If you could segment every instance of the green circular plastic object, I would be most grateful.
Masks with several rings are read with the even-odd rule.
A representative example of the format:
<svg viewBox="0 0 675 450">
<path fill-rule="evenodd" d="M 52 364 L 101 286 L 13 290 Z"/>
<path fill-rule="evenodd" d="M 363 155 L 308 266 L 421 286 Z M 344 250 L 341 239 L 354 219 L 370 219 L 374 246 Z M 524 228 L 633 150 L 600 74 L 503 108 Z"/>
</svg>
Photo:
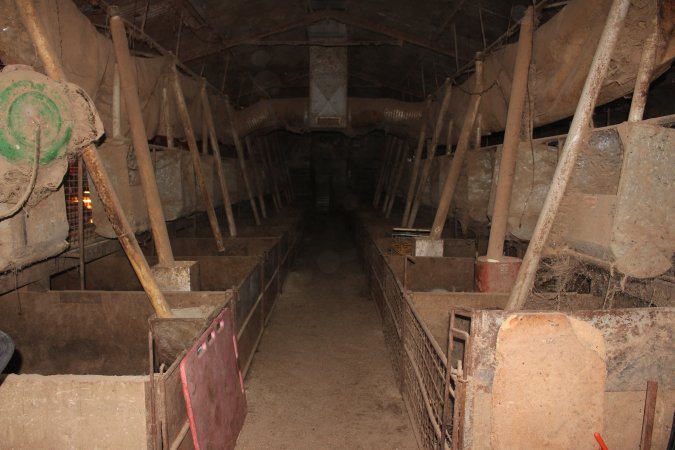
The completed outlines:
<svg viewBox="0 0 675 450">
<path fill-rule="evenodd" d="M 66 101 L 62 98 L 63 92 L 56 83 L 41 75 L 28 72 L 31 76 L 37 75 L 45 78 L 45 82 L 36 81 L 28 79 L 17 79 L 17 73 L 10 73 L 13 79 L 8 83 L 0 81 L 0 155 L 13 162 L 33 162 L 39 132 L 40 163 L 45 164 L 50 162 L 66 153 L 72 134 L 72 126 L 67 118 Z"/>
</svg>

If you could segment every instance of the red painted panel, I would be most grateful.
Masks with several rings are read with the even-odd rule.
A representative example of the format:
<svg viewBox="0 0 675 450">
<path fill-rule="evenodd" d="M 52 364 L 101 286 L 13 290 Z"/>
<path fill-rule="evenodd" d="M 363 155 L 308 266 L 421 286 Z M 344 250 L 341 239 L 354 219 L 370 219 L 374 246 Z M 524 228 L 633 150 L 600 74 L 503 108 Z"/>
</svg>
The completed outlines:
<svg viewBox="0 0 675 450">
<path fill-rule="evenodd" d="M 238 435 L 243 425 L 247 410 L 243 380 L 240 373 L 237 361 L 238 356 L 231 308 L 224 309 L 189 351 L 180 363 L 180 374 L 194 446 L 196 450 L 219 449 L 234 449 Z"/>
</svg>

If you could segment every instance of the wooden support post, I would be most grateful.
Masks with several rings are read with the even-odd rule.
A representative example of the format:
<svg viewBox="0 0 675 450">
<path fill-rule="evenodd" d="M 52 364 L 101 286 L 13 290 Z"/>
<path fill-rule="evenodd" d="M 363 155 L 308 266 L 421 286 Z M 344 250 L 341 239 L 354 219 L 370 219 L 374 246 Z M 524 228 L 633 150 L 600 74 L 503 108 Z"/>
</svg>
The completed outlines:
<svg viewBox="0 0 675 450">
<path fill-rule="evenodd" d="M 286 199 L 287 203 L 291 203 L 292 199 L 291 188 L 291 182 L 290 177 L 287 171 L 286 163 L 284 155 L 279 144 L 279 140 L 275 138 L 274 142 L 274 146 L 276 157 L 276 165 L 281 173 L 281 177 L 285 186 L 284 192 Z"/>
<path fill-rule="evenodd" d="M 406 227 L 410 213 L 415 192 L 416 182 L 417 182 L 424 145 L 426 140 L 426 130 L 427 126 L 429 109 L 431 104 L 431 96 L 427 98 L 422 119 L 422 123 L 418 140 L 418 142 L 414 156 L 413 166 L 410 177 L 403 217 L 402 218 L 401 227 Z"/>
<path fill-rule="evenodd" d="M 608 68 L 612 53 L 630 4 L 630 0 L 614 0 L 607 19 L 587 77 L 562 151 L 547 194 L 516 280 L 505 309 L 510 310 L 519 310 L 524 306 L 534 283 L 542 253 L 576 163 L 583 141 L 588 132 L 593 110 Z"/>
<path fill-rule="evenodd" d="M 224 207 L 226 214 L 230 236 L 234 237 L 237 236 L 237 230 L 232 208 L 230 195 L 224 170 L 212 112 L 206 88 L 205 80 L 203 79 L 201 85 L 201 96 L 204 116 L 208 134 L 208 139 L 210 139 L 216 170 L 218 176 L 222 194 Z"/>
<path fill-rule="evenodd" d="M 377 183 L 374 197 L 373 202 L 373 207 L 376 208 L 378 207 L 380 199 L 386 183 L 388 165 L 393 151 L 393 137 L 387 137 L 385 145 L 385 153 L 380 170 Z"/>
<path fill-rule="evenodd" d="M 236 128 L 234 112 L 228 98 L 226 96 L 226 106 L 231 133 L 233 138 L 240 166 L 245 187 L 253 213 L 256 225 L 260 225 L 260 219 L 253 193 L 250 183 L 247 170 L 244 152 L 240 137 Z"/>
<path fill-rule="evenodd" d="M 637 76 L 628 119 L 629 122 L 634 122 L 642 120 L 649 90 L 650 81 L 654 68 L 659 37 L 658 19 L 655 17 L 652 22 L 653 24 L 653 31 L 644 43 L 641 60 Z"/>
<path fill-rule="evenodd" d="M 386 210 L 392 195 L 393 185 L 395 177 L 396 172 L 404 149 L 404 143 L 403 139 L 395 138 L 395 144 L 394 142 L 395 149 L 391 161 L 389 173 L 386 182 L 385 197 L 384 202 L 382 206 L 382 213 L 386 213 Z"/>
<path fill-rule="evenodd" d="M 277 206 L 277 211 L 283 208 L 283 204 L 281 200 L 279 185 L 272 161 L 270 153 L 270 146 L 268 138 L 263 138 L 263 145 L 261 148 L 263 158 L 266 163 L 271 180 L 272 179 L 274 190 L 275 206 Z"/>
<path fill-rule="evenodd" d="M 169 79 L 165 78 L 163 82 L 162 91 L 162 121 L 164 125 L 166 135 L 167 147 L 173 149 L 175 146 L 174 136 L 172 123 L 171 112 L 170 99 L 168 91 L 169 87 L 166 85 L 169 83 Z"/>
<path fill-rule="evenodd" d="M 397 191 L 405 168 L 408 155 L 408 147 L 404 139 L 402 139 L 402 145 L 401 143 L 402 150 L 399 163 L 398 162 L 392 185 L 392 191 L 390 197 L 389 202 L 386 208 L 385 217 L 389 218 L 395 202 L 396 196 Z"/>
<path fill-rule="evenodd" d="M 656 381 L 648 381 L 647 384 L 645 399 L 641 437 L 639 450 L 651 450 L 652 439 L 656 407 L 658 384 Z"/>
<path fill-rule="evenodd" d="M 122 92 L 125 102 L 134 151 L 138 165 L 142 188 L 146 203 L 154 243 L 160 264 L 169 265 L 174 262 L 165 219 L 150 152 L 138 92 L 137 83 L 128 47 L 128 42 L 122 18 L 115 11 L 110 19 L 110 27 Z"/>
<path fill-rule="evenodd" d="M 225 249 L 222 235 L 215 211 L 211 194 L 207 187 L 202 168 L 200 156 L 194 132 L 186 103 L 180 82 L 177 69 L 174 63 L 172 70 L 172 81 L 175 100 L 189 149 L 192 158 L 195 176 L 205 205 L 206 211 L 215 240 L 218 251 L 222 253 Z"/>
<path fill-rule="evenodd" d="M 530 6 L 526 11 L 521 23 L 510 96 L 498 180 L 495 197 L 487 253 L 487 258 L 498 260 L 503 256 L 504 245 L 514 176 L 520 140 L 520 134 L 524 108 L 527 92 L 529 69 L 532 51 L 534 22 L 534 8 Z"/>
<path fill-rule="evenodd" d="M 482 76 L 483 68 L 481 59 L 477 59 L 476 63 L 474 91 L 468 103 L 464 121 L 457 145 L 448 174 L 445 181 L 430 234 L 430 239 L 440 239 L 444 226 L 453 196 L 461 171 L 466 153 L 468 149 L 474 124 L 482 96 L 482 91 L 483 87 Z"/>
<path fill-rule="evenodd" d="M 445 86 L 444 96 L 436 119 L 432 141 L 427 151 L 427 157 L 419 180 L 419 184 L 414 196 L 408 218 L 409 227 L 412 227 L 416 219 L 425 189 L 427 185 L 430 175 L 440 137 L 449 107 L 452 91 L 451 79 L 447 78 L 444 84 Z"/>
<path fill-rule="evenodd" d="M 287 184 L 288 196 L 288 201 L 289 203 L 293 200 L 294 196 L 294 191 L 288 163 L 288 158 L 286 153 L 282 149 L 278 138 L 277 145 L 279 158 L 282 171 Z"/>
<path fill-rule="evenodd" d="M 258 194 L 258 198 L 263 218 L 266 219 L 267 217 L 267 212 L 266 205 L 264 197 L 264 189 L 261 172 L 257 163 L 254 150 L 252 141 L 249 135 L 245 137 L 245 142 L 247 150 L 251 163 L 254 176 L 256 182 L 256 186 Z"/>
<path fill-rule="evenodd" d="M 94 145 L 90 143 L 82 152 L 82 158 L 94 183 L 109 220 L 117 236 L 120 243 L 143 287 L 156 314 L 160 317 L 166 318 L 174 317 L 161 291 L 141 250 L 116 194 L 111 181 Z M 56 60 L 55 53 L 43 30 L 31 0 L 16 0 L 16 5 L 28 33 L 35 47 L 47 75 L 58 81 L 67 81 L 66 77 L 59 61 Z"/>
<path fill-rule="evenodd" d="M 113 79 L 112 111 L 112 138 L 121 138 L 121 91 L 119 69 L 117 61 L 114 66 Z"/>
</svg>

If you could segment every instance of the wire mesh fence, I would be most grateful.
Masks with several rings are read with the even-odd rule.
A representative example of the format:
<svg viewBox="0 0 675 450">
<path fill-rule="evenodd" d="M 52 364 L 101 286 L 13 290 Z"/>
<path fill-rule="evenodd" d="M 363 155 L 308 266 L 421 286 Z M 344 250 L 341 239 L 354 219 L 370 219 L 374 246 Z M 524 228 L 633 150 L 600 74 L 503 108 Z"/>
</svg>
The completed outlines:
<svg viewBox="0 0 675 450">
<path fill-rule="evenodd" d="M 66 206 L 66 211 L 69 227 L 68 240 L 71 248 L 79 248 L 79 237 L 80 221 L 83 222 L 82 227 L 84 234 L 83 236 L 85 245 L 97 240 L 98 236 L 95 232 L 95 226 L 93 222 L 92 210 L 91 193 L 86 173 L 86 168 L 82 168 L 82 191 L 81 196 L 78 191 L 78 160 L 70 161 L 64 180 L 64 191 Z M 80 201 L 83 205 L 82 218 L 80 218 L 79 209 Z"/>
</svg>

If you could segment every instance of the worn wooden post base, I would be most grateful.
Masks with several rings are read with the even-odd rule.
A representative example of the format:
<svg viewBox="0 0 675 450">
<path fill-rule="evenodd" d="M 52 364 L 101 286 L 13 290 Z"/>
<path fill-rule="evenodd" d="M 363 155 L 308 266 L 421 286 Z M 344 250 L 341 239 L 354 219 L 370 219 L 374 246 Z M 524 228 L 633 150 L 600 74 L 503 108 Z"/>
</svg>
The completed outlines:
<svg viewBox="0 0 675 450">
<path fill-rule="evenodd" d="M 200 282 L 199 261 L 175 261 L 169 264 L 158 264 L 150 268 L 159 286 L 162 291 L 200 291 Z"/>
</svg>

